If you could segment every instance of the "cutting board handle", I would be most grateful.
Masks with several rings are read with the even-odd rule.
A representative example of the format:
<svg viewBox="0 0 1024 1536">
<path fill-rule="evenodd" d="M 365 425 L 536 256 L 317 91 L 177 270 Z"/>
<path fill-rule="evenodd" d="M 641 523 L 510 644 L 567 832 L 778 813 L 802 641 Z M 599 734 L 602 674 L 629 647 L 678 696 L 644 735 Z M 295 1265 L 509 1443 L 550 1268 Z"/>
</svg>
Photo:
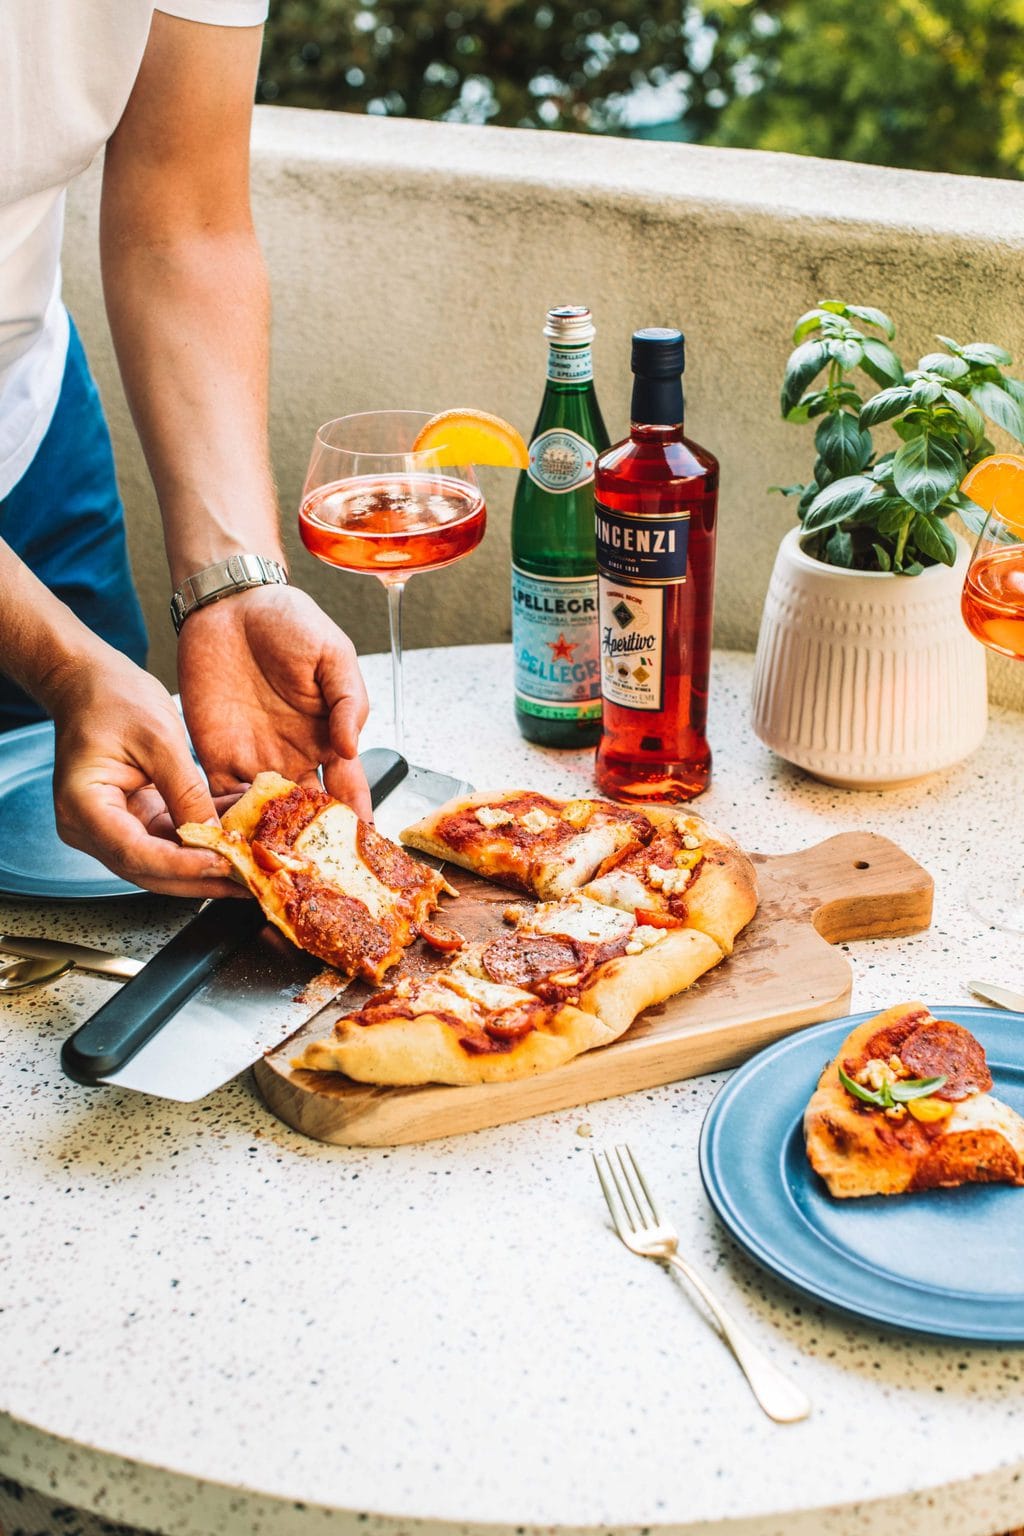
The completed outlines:
<svg viewBox="0 0 1024 1536">
<path fill-rule="evenodd" d="M 925 869 L 892 841 L 880 835 L 866 832 L 851 832 L 833 836 L 809 848 L 785 855 L 751 855 L 762 880 L 769 879 L 800 912 L 807 915 L 823 938 L 831 944 L 874 937 L 899 936 L 922 931 L 931 921 L 934 881 Z"/>
</svg>

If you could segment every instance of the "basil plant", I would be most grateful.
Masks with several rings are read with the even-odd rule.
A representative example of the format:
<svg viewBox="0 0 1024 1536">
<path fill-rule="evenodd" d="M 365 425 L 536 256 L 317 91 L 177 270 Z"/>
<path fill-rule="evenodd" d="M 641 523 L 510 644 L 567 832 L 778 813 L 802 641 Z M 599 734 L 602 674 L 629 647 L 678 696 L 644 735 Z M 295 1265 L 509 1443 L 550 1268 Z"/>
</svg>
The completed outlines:
<svg viewBox="0 0 1024 1536">
<path fill-rule="evenodd" d="M 825 299 L 798 320 L 781 391 L 783 419 L 798 423 L 816 421 L 814 477 L 808 483 L 775 488 L 797 500 L 806 551 L 826 564 L 914 576 L 928 565 L 956 563 L 956 542 L 946 520 L 956 512 L 971 531 L 979 531 L 985 514 L 958 489 L 969 467 L 996 450 L 986 435 L 991 422 L 1022 444 L 1024 440 L 1024 384 L 1001 371 L 1013 361 L 1003 347 L 978 341 L 962 345 L 943 335 L 937 338 L 945 350 L 928 354 L 906 373 L 891 345 L 896 331 L 889 317 L 877 309 Z M 900 440 L 897 448 L 877 454 L 871 431 L 887 422 Z M 865 401 L 853 379 L 859 372 L 881 387 Z"/>
</svg>

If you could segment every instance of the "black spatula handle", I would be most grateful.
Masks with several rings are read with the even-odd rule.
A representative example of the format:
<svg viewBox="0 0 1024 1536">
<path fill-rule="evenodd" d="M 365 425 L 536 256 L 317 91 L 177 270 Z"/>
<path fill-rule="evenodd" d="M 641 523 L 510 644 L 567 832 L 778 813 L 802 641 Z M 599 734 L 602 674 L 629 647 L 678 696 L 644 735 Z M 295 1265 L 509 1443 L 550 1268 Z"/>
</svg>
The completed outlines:
<svg viewBox="0 0 1024 1536">
<path fill-rule="evenodd" d="M 63 1043 L 60 1062 L 68 1078 L 94 1087 L 121 1067 L 138 1051 L 226 958 L 260 931 L 266 920 L 257 902 L 222 898 L 209 902 L 148 962 Z M 406 760 L 390 749 L 376 748 L 365 751 L 360 758 L 370 786 L 372 804 L 375 809 L 408 773 Z"/>
<path fill-rule="evenodd" d="M 261 929 L 266 920 L 256 902 L 222 898 L 210 901 L 144 967 L 64 1042 L 61 1054 L 62 1068 L 71 1079 L 91 1086 L 121 1067 L 160 1027 L 202 983 L 220 963 Z"/>
</svg>

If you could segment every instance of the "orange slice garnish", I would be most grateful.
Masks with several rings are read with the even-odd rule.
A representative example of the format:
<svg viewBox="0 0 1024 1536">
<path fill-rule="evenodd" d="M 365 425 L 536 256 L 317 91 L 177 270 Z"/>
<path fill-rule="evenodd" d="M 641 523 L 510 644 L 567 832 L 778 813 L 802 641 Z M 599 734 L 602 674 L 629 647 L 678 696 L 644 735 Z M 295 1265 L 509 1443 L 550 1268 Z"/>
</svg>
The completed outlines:
<svg viewBox="0 0 1024 1536">
<path fill-rule="evenodd" d="M 413 444 L 413 452 L 432 452 L 438 454 L 440 462 L 449 465 L 465 464 L 525 468 L 528 462 L 527 445 L 517 429 L 501 417 L 482 411 L 469 408 L 454 408 L 442 412 L 431 418 L 420 431 Z"/>
<path fill-rule="evenodd" d="M 1016 533 L 1024 537 L 1024 457 L 1009 453 L 991 455 L 981 460 L 969 470 L 960 487 L 961 491 L 986 512 L 997 517 Z"/>
</svg>

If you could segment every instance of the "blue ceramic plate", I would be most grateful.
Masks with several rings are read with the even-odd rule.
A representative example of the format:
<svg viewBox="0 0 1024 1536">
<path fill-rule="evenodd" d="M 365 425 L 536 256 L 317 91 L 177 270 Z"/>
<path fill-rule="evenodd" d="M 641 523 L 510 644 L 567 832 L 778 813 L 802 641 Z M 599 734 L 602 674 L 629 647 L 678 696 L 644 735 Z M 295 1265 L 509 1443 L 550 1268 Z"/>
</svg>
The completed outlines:
<svg viewBox="0 0 1024 1536">
<path fill-rule="evenodd" d="M 873 1016 L 870 1011 L 804 1030 L 763 1051 L 736 1071 L 716 1097 L 704 1122 L 700 1145 L 700 1171 L 711 1203 L 730 1233 L 755 1260 L 796 1289 L 833 1307 L 894 1328 L 936 1336 L 991 1343 L 1024 1343 L 1024 1189 L 1003 1185 L 978 1185 L 889 1197 L 835 1200 L 807 1163 L 801 1117 L 821 1071 L 853 1027 Z M 989 1008 L 929 1005 L 934 1016 L 963 1024 L 983 1043 L 994 1082 L 993 1094 L 1024 1115 L 1024 1015 Z"/>
<path fill-rule="evenodd" d="M 52 802 L 52 779 L 55 731 L 48 721 L 0 735 L 0 893 L 23 897 L 77 900 L 140 894 L 139 889 L 116 876 L 95 859 L 62 843 L 57 835 Z"/>
</svg>

